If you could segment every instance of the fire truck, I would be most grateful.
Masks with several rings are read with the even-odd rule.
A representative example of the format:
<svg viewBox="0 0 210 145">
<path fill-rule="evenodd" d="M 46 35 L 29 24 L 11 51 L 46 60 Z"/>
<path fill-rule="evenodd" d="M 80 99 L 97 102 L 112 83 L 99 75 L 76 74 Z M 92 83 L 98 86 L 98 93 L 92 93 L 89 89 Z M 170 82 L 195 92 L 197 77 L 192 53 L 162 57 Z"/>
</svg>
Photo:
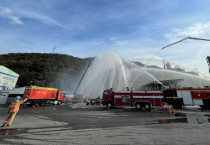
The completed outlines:
<svg viewBox="0 0 210 145">
<path fill-rule="evenodd" d="M 71 100 L 72 103 L 81 103 L 82 101 L 82 95 L 75 95 Z"/>
<path fill-rule="evenodd" d="M 65 102 L 66 98 L 65 97 L 65 92 L 62 90 L 57 90 L 57 88 L 49 88 L 34 86 L 29 86 L 31 87 L 26 87 L 23 97 L 23 99 L 27 97 L 28 99 L 26 103 L 30 103 L 28 104 L 37 106 L 40 105 L 45 106 L 43 105 L 51 103 L 55 104 L 59 104 L 59 105 Z"/>
<path fill-rule="evenodd" d="M 142 109 L 143 108 L 146 110 L 150 110 L 152 106 L 154 108 L 163 107 L 164 105 L 163 93 L 160 91 L 116 91 L 112 89 L 108 89 L 103 91 L 103 97 L 101 102 L 104 106 L 105 105 L 112 107 L 133 106 L 138 110 Z"/>
<path fill-rule="evenodd" d="M 198 105 L 203 109 L 210 109 L 210 88 L 205 88 L 207 89 L 167 89 L 163 91 L 164 97 L 164 99 L 165 103 L 166 103 L 173 106 L 174 108 L 181 109 L 183 105 L 185 106 L 189 106 Z"/>
</svg>

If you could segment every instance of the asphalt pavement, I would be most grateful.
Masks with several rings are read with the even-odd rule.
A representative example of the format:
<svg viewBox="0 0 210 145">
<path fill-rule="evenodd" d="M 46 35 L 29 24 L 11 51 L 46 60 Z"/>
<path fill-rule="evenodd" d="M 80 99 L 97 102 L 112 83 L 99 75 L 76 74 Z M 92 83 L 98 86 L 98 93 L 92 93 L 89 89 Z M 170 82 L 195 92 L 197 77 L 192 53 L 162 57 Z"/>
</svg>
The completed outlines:
<svg viewBox="0 0 210 145">
<path fill-rule="evenodd" d="M 0 144 L 50 144 L 54 145 L 61 144 L 209 144 L 210 116 L 210 111 L 202 110 L 198 107 L 187 107 L 184 109 L 176 110 L 176 113 L 170 116 L 168 108 L 160 109 L 154 109 L 150 112 L 142 110 L 138 111 L 132 108 L 108 109 L 102 106 L 87 106 L 82 103 L 78 104 L 48 105 L 35 108 L 22 105 L 13 123 L 12 127 L 8 127 L 0 128 Z M 4 106 L 0 106 L 0 121 L 2 124 L 7 115 L 8 108 Z"/>
</svg>

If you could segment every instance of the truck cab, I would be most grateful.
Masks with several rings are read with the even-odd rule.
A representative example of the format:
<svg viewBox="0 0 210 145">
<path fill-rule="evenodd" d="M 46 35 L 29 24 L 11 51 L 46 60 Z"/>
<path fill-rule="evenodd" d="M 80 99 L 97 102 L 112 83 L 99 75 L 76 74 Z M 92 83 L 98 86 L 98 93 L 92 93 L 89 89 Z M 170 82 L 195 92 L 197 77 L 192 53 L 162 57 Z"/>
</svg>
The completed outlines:
<svg viewBox="0 0 210 145">
<path fill-rule="evenodd" d="M 60 89 L 57 93 L 57 100 L 56 98 L 57 104 L 61 104 L 65 102 L 66 98 L 65 95 L 65 91 L 61 90 Z"/>
<path fill-rule="evenodd" d="M 114 96 L 114 91 L 116 90 L 110 89 L 106 89 L 108 90 L 104 90 L 102 99 L 101 103 L 104 105 L 107 105 L 112 106 L 114 102 L 113 103 L 114 98 L 113 100 Z"/>
</svg>

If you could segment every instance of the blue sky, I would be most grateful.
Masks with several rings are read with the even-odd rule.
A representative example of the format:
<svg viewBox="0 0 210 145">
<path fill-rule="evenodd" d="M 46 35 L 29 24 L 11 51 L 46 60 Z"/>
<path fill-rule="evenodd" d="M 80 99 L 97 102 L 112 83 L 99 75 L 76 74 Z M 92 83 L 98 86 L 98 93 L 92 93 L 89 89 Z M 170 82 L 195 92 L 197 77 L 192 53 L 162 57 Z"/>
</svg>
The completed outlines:
<svg viewBox="0 0 210 145">
<path fill-rule="evenodd" d="M 210 43 L 190 40 L 169 48 L 161 52 L 157 52 L 163 47 L 173 42 L 189 36 L 194 37 L 210 38 L 210 1 L 208 0 L 135 0 L 35 0 L 2 0 L 0 3 L 0 53 L 33 52 L 50 53 L 55 44 L 55 53 L 67 54 L 82 58 L 95 56 L 106 51 L 114 51 L 129 59 L 155 55 L 159 57 L 191 67 L 197 66 L 201 72 L 208 74 L 208 68 L 205 59 L 207 55 L 210 55 Z"/>
</svg>

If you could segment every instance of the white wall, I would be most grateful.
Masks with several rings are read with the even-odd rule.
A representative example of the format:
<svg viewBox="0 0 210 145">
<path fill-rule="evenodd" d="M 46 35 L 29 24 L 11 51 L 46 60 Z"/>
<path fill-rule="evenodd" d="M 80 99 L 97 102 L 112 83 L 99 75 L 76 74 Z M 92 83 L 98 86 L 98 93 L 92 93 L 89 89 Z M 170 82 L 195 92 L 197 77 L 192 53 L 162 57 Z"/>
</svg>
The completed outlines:
<svg viewBox="0 0 210 145">
<path fill-rule="evenodd" d="M 0 104 L 5 104 L 8 98 L 8 96 L 9 92 L 7 91 L 0 91 Z"/>
<path fill-rule="evenodd" d="M 15 88 L 19 75 L 20 74 L 18 74 L 7 68 L 1 65 L 0 66 L 0 90 L 10 89 Z"/>
</svg>

